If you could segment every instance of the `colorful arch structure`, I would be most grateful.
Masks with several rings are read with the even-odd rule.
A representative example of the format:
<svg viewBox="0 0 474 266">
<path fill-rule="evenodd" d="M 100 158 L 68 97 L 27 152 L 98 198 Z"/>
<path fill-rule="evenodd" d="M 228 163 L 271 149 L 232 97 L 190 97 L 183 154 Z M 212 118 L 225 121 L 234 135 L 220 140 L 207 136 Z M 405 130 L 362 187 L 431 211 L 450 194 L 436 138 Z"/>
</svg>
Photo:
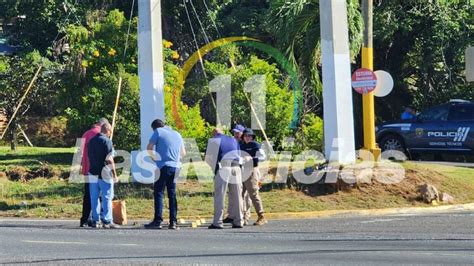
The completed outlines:
<svg viewBox="0 0 474 266">
<path fill-rule="evenodd" d="M 293 129 L 297 127 L 299 122 L 302 106 L 302 88 L 298 78 L 297 72 L 295 68 L 278 49 L 263 43 L 257 39 L 246 37 L 227 37 L 212 42 L 202 47 L 189 57 L 179 74 L 177 85 L 173 90 L 172 105 L 172 113 L 177 127 L 182 129 L 184 127 L 179 114 L 177 104 L 181 99 L 181 93 L 179 90 L 179 86 L 183 85 L 184 88 L 185 81 L 193 67 L 200 61 L 200 59 L 213 50 L 217 48 L 232 44 L 234 44 L 254 48 L 267 54 L 274 58 L 291 77 L 291 86 L 293 90 L 294 98 L 292 119 L 289 127 Z"/>
</svg>

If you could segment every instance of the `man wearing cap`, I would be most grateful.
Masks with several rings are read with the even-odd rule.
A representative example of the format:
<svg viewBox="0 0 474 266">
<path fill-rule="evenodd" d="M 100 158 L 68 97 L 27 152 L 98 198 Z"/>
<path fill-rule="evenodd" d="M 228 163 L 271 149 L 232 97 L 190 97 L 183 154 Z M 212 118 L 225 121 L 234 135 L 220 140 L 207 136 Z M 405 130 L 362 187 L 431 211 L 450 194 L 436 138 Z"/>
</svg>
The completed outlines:
<svg viewBox="0 0 474 266">
<path fill-rule="evenodd" d="M 253 169 L 244 169 L 244 173 L 247 170 L 252 171 L 252 173 L 248 179 L 243 182 L 243 193 L 247 192 L 255 208 L 258 215 L 258 218 L 254 225 L 263 225 L 267 223 L 267 221 L 264 216 L 263 204 L 261 198 L 259 194 L 259 187 L 258 183 L 260 179 L 260 172 L 258 166 L 259 161 L 265 160 L 265 154 L 260 144 L 255 141 L 255 135 L 252 129 L 248 128 L 243 131 L 243 142 L 241 142 L 240 147 L 242 156 L 245 162 L 252 161 Z M 244 223 L 248 223 L 250 217 L 251 209 L 252 205 L 244 204 L 243 215 L 244 213 Z M 244 167 L 247 167 L 248 164 L 243 163 Z"/>
<path fill-rule="evenodd" d="M 224 135 L 221 129 L 216 128 L 213 132 L 213 137 L 209 139 L 206 152 L 206 162 L 215 170 L 214 187 L 214 215 L 213 222 L 209 227 L 209 229 L 223 229 L 223 222 L 225 195 L 228 187 L 229 190 L 229 202 L 233 201 L 235 205 L 230 214 L 233 218 L 233 228 L 242 228 L 243 206 L 241 195 L 242 191 L 242 181 L 240 164 L 241 160 L 239 147 L 239 143 L 232 137 Z"/>
<path fill-rule="evenodd" d="M 88 130 L 82 135 L 81 149 L 82 153 L 81 168 L 81 172 L 86 178 L 84 186 L 82 216 L 80 220 L 80 227 L 92 226 L 92 221 L 90 220 L 91 208 L 90 193 L 89 186 L 89 182 L 87 181 L 87 177 L 89 173 L 90 164 L 88 154 L 88 145 L 91 139 L 100 133 L 102 124 L 109 123 L 106 118 L 101 118 Z"/>
<path fill-rule="evenodd" d="M 236 203 L 229 198 L 228 205 L 227 216 L 223 221 L 224 223 L 228 223 L 232 224 L 234 218 L 231 214 L 231 213 L 235 213 Z M 235 139 L 239 144 L 240 145 L 242 141 L 242 136 L 245 129 L 245 127 L 239 124 L 237 124 L 231 131 Z M 252 203 L 248 193 L 245 193 L 243 197 L 244 203 L 242 204 L 247 205 L 251 205 Z M 248 225 L 245 222 L 244 220 L 244 225 Z"/>
</svg>

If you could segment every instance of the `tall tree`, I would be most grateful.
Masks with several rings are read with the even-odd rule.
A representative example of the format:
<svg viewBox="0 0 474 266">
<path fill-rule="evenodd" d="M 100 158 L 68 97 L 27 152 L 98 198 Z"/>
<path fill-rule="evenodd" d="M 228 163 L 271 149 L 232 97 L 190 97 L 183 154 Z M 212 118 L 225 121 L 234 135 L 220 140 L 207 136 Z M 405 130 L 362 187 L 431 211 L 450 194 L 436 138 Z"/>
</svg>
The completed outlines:
<svg viewBox="0 0 474 266">
<path fill-rule="evenodd" d="M 404 106 L 411 105 L 421 109 L 448 101 L 453 98 L 460 98 L 470 100 L 474 99 L 472 84 L 468 84 L 465 79 L 465 49 L 474 43 L 472 33 L 474 28 L 473 5 L 466 1 L 455 0 L 447 1 L 431 1 L 414 0 L 410 1 L 378 1 L 374 11 L 374 31 L 375 67 L 390 72 L 395 79 L 395 87 L 393 92 L 385 98 L 377 99 L 377 105 L 384 108 L 377 108 L 377 112 L 384 119 L 392 119 L 398 117 Z"/>
<path fill-rule="evenodd" d="M 305 109 L 310 109 L 321 102 L 322 87 L 320 74 L 321 64 L 320 39 L 319 0 L 296 0 L 292 1 L 280 0 L 270 1 L 269 23 L 268 26 L 273 34 L 277 45 L 284 50 L 288 58 L 294 65 L 299 67 L 301 75 L 302 83 L 307 85 L 303 87 L 305 96 L 316 100 L 306 102 Z M 359 53 L 362 41 L 363 24 L 358 0 L 347 0 L 351 57 L 354 59 Z"/>
</svg>

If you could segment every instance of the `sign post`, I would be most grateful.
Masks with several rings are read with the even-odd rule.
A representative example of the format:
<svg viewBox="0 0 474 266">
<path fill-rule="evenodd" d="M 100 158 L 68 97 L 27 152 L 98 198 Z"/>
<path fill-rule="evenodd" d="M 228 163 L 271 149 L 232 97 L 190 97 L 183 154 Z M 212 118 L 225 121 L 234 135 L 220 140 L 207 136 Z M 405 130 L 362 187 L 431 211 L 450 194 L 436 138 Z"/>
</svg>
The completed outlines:
<svg viewBox="0 0 474 266">
<path fill-rule="evenodd" d="M 366 94 L 370 93 L 375 90 L 377 83 L 377 77 L 373 71 L 368 69 L 362 68 L 355 71 L 352 76 L 352 87 L 360 94 Z"/>
<path fill-rule="evenodd" d="M 376 161 L 381 152 L 376 143 L 375 128 L 375 114 L 374 93 L 367 93 L 362 96 L 363 108 L 363 118 L 364 140 L 364 149 L 370 152 L 374 155 Z M 374 70 L 373 63 L 373 0 L 362 0 L 361 3 L 362 13 L 365 25 L 364 34 L 364 40 L 362 50 L 362 67 L 367 69 Z"/>
</svg>

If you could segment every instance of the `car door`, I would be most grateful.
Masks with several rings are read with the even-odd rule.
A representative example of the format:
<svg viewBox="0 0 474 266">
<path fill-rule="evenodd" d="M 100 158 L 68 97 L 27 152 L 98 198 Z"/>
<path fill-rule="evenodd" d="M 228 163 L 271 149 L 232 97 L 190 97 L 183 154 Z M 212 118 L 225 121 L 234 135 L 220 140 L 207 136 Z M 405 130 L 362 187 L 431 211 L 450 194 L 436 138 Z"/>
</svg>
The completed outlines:
<svg viewBox="0 0 474 266">
<path fill-rule="evenodd" d="M 474 150 L 474 104 L 454 104 L 451 108 L 448 118 L 449 123 L 449 127 L 451 131 L 456 132 L 455 136 L 447 142 L 448 149 L 455 151 L 470 152 Z"/>
<path fill-rule="evenodd" d="M 415 138 L 412 142 L 412 150 L 417 151 L 438 151 L 447 149 L 447 142 L 455 137 L 449 133 L 450 131 L 448 117 L 450 110 L 450 105 L 442 105 L 427 110 L 427 111 L 421 113 L 418 117 L 418 123 L 411 129 L 415 131 L 414 138 Z"/>
</svg>

